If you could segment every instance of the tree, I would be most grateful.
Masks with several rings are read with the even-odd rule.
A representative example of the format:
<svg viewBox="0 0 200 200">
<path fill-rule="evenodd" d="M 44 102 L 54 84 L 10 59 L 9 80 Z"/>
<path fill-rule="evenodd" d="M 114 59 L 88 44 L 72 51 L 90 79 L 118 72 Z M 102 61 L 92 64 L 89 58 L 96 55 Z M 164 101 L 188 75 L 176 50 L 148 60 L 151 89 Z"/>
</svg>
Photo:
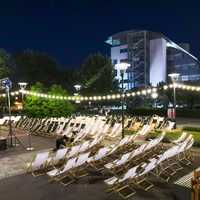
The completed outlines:
<svg viewBox="0 0 200 200">
<path fill-rule="evenodd" d="M 80 71 L 80 79 L 82 84 L 85 88 L 83 93 L 90 94 L 103 94 L 108 93 L 111 91 L 116 90 L 117 86 L 117 83 L 114 78 L 114 69 L 110 59 L 106 57 L 99 53 L 95 54 L 93 54 L 88 56 L 81 66 Z"/>
<path fill-rule="evenodd" d="M 54 117 L 61 117 L 61 116 L 65 117 L 70 115 L 75 109 L 73 105 L 68 101 L 63 101 L 59 100 L 49 99 L 47 102 L 47 107 L 46 107 L 48 111 L 49 116 Z M 67 96 L 67 92 L 59 85 L 52 85 L 49 90 L 48 94 L 53 95 Z"/>
<path fill-rule="evenodd" d="M 44 84 L 45 86 L 49 86 L 56 83 L 58 84 L 63 80 L 60 80 L 60 72 L 58 69 L 58 65 L 56 61 L 51 57 L 48 55 L 44 53 L 31 51 L 29 50 L 30 51 L 25 51 L 12 55 L 12 59 L 15 64 L 13 68 L 13 71 L 12 78 L 15 82 L 19 82 L 23 81 L 27 82 L 31 85 L 37 83 L 35 82 L 40 82 Z"/>
<path fill-rule="evenodd" d="M 11 70 L 10 68 L 11 64 L 10 60 L 10 56 L 4 49 L 0 49 L 0 79 L 3 78 L 4 78 L 10 75 Z"/>
<path fill-rule="evenodd" d="M 75 108 L 74 107 L 69 101 L 63 100 L 49 99 L 28 95 L 25 100 L 24 107 L 25 112 L 28 116 L 33 117 L 42 117 L 40 118 L 47 117 L 65 117 L 69 115 L 73 112 Z M 61 86 L 57 85 L 52 85 L 49 90 L 48 94 L 53 95 L 61 95 L 59 96 L 67 95 L 67 93 Z M 47 88 L 46 90 L 41 83 L 37 83 L 31 87 L 31 91 L 34 92 L 47 92 Z"/>
<path fill-rule="evenodd" d="M 45 117 L 44 115 L 45 111 L 44 113 L 44 108 L 45 108 L 43 104 L 44 104 L 44 100 L 41 98 L 35 96 L 29 95 L 27 96 L 26 97 L 24 103 L 24 111 L 28 116 L 33 117 Z M 44 87 L 43 86 L 41 83 L 37 82 L 36 84 L 31 87 L 31 92 L 42 92 L 44 91 Z"/>
</svg>

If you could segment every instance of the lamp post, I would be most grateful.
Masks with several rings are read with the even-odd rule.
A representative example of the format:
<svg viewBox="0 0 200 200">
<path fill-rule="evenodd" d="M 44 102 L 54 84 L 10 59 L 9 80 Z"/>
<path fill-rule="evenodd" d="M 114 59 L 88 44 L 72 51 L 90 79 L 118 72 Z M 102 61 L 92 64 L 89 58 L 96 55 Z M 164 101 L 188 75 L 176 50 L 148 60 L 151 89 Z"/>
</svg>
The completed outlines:
<svg viewBox="0 0 200 200">
<path fill-rule="evenodd" d="M 22 97 L 22 110 L 24 107 L 24 92 L 26 88 L 27 84 L 26 82 L 19 82 L 18 84 L 20 88 L 20 90 Z"/>
<path fill-rule="evenodd" d="M 154 103 L 153 101 L 155 108 L 156 106 L 155 98 L 156 100 L 158 97 L 158 93 L 157 92 L 153 92 L 151 95 L 151 96 L 154 100 Z"/>
<path fill-rule="evenodd" d="M 175 124 L 174 128 L 176 129 L 176 83 L 178 80 L 180 74 L 176 73 L 172 73 L 167 75 L 170 77 L 173 84 L 173 101 L 174 115 L 174 120 Z"/>
<path fill-rule="evenodd" d="M 26 82 L 19 82 L 18 84 L 20 88 L 20 90 L 22 97 L 22 102 L 21 100 L 22 104 L 22 111 L 24 108 L 24 92 L 26 88 L 27 84 Z M 28 139 L 29 147 L 26 148 L 27 151 L 31 151 L 35 149 L 32 147 L 31 134 L 31 132 L 29 132 L 28 135 Z"/>
<path fill-rule="evenodd" d="M 121 90 L 121 106 L 122 122 L 122 138 L 124 138 L 124 111 L 125 97 L 124 82 L 124 75 L 128 67 L 130 67 L 130 64 L 126 63 L 120 63 L 115 65 L 116 69 L 118 69 L 120 72 L 122 84 L 121 87 L 122 85 Z"/>
<path fill-rule="evenodd" d="M 14 135 L 12 129 L 11 114 L 11 107 L 10 94 L 10 90 L 12 87 L 12 83 L 10 79 L 8 78 L 3 78 L 5 79 L 0 79 L 0 87 L 1 89 L 5 89 L 5 90 L 7 94 L 7 103 L 8 107 L 9 123 L 9 132 L 8 136 L 10 140 L 10 146 L 13 147 L 13 139 Z"/>
<path fill-rule="evenodd" d="M 81 85 L 80 84 L 76 84 L 75 86 L 74 84 L 74 87 L 76 91 L 77 92 L 73 94 L 76 96 L 78 96 L 80 93 Z M 76 100 L 76 103 L 80 103 L 80 101 L 78 100 Z"/>
</svg>

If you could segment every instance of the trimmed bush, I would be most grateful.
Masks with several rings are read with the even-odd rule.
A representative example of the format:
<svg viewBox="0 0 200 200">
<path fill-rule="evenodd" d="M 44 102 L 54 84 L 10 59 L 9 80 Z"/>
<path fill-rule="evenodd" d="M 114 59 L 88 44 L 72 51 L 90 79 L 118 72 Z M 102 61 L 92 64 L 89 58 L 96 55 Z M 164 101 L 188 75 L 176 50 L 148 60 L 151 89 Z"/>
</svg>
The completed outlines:
<svg viewBox="0 0 200 200">
<path fill-rule="evenodd" d="M 167 116 L 167 109 L 159 108 L 149 108 L 142 107 L 138 108 L 129 108 L 127 109 L 127 113 L 134 116 L 150 116 L 156 114 L 162 116 Z M 178 109 L 176 110 L 177 114 L 177 117 L 195 118 L 200 118 L 200 110 L 198 109 L 192 110 L 194 109 Z"/>
<path fill-rule="evenodd" d="M 198 127 L 183 127 L 183 129 L 181 130 L 190 131 L 199 132 L 200 135 L 200 128 Z"/>
</svg>

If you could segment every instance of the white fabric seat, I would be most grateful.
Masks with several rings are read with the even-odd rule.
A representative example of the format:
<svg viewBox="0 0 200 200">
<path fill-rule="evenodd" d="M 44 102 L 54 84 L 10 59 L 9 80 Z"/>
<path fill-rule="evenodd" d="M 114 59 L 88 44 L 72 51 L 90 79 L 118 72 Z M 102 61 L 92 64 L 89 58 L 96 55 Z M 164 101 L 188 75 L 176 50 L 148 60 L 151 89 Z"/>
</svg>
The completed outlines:
<svg viewBox="0 0 200 200">
<path fill-rule="evenodd" d="M 49 155 L 49 152 L 44 152 L 42 153 L 38 153 L 35 158 L 33 162 L 29 163 L 27 163 L 27 167 L 30 168 L 31 168 L 32 171 L 38 170 L 44 165 L 47 163 Z"/>
<path fill-rule="evenodd" d="M 47 173 L 48 176 L 53 177 L 60 175 L 66 172 L 74 167 L 76 163 L 77 158 L 72 158 L 68 160 L 66 164 L 65 164 L 63 169 L 55 169 L 48 172 Z"/>
</svg>

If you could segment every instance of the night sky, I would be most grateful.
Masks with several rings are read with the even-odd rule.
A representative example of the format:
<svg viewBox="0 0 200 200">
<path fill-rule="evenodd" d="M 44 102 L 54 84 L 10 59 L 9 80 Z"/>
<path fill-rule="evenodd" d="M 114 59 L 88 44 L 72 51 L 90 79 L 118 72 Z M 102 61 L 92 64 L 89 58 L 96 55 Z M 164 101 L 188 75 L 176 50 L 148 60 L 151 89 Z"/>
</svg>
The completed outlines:
<svg viewBox="0 0 200 200">
<path fill-rule="evenodd" d="M 108 36 L 120 31 L 132 29 L 144 29 L 157 32 L 161 32 L 172 40 L 177 43 L 182 42 L 190 43 L 191 47 L 191 52 L 200 59 L 200 6 L 197 1 L 192 0 L 188 1 L 173 1 L 127 0 L 112 0 L 98 0 L 100 1 L 90 0 L 11 0 L 1 1 L 0 10 L 0 48 L 5 48 L 8 52 L 13 53 L 27 49 L 31 49 L 46 52 L 52 56 L 65 67 L 77 67 L 88 54 L 98 52 L 109 55 L 109 46 L 104 43 Z"/>
</svg>

